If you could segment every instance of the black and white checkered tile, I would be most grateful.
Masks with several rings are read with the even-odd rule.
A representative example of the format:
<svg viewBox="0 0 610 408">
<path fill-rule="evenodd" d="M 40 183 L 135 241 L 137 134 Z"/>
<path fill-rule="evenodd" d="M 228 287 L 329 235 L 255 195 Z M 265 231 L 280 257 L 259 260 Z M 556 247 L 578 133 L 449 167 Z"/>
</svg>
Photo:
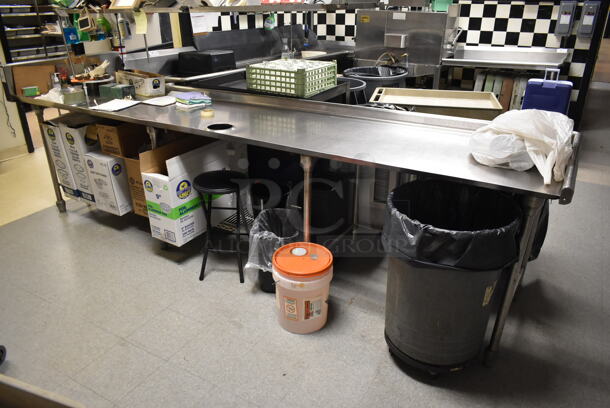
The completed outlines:
<svg viewBox="0 0 610 408">
<path fill-rule="evenodd" d="M 223 31 L 248 29 L 263 28 L 265 19 L 268 15 L 264 14 L 244 13 L 238 13 L 222 12 L 219 17 L 219 21 L 217 26 L 213 28 L 213 31 Z M 301 12 L 280 12 L 276 13 L 277 23 L 278 26 L 293 24 L 304 24 L 305 20 L 305 15 Z"/>
<path fill-rule="evenodd" d="M 578 4 L 575 15 L 575 22 L 572 34 L 566 37 L 557 36 L 553 34 L 557 22 L 559 7 L 559 0 L 537 2 L 513 0 L 453 0 L 461 6 L 457 24 L 465 30 L 460 36 L 458 43 L 470 45 L 484 45 L 501 46 L 565 48 L 569 50 L 567 59 L 561 71 L 561 79 L 568 79 L 575 85 L 571 96 L 572 106 L 576 103 L 587 62 L 590 58 L 590 38 L 577 38 L 576 31 L 582 10 L 582 2 Z M 313 14 L 313 25 L 320 40 L 346 41 L 353 40 L 356 33 L 356 10 L 338 10 L 331 12 L 317 12 Z M 212 30 L 219 31 L 240 29 L 263 28 L 266 15 L 241 13 L 220 13 L 218 26 Z M 452 85 L 467 89 L 473 89 L 475 73 L 473 69 L 463 69 L 455 68 L 450 76 Z M 277 14 L 277 25 L 302 24 L 306 21 L 306 14 L 301 12 L 281 13 Z M 539 72 L 532 74 L 540 76 Z"/>
<path fill-rule="evenodd" d="M 575 14 L 575 22 L 572 34 L 566 37 L 561 37 L 553 34 L 558 17 L 559 7 L 559 2 L 550 1 L 533 4 L 524 2 L 499 0 L 459 0 L 460 10 L 458 21 L 458 25 L 464 29 L 458 40 L 458 44 L 503 46 L 565 48 L 569 50 L 566 62 L 561 71 L 561 79 L 567 79 L 574 84 L 571 100 L 574 104 L 578 97 L 580 86 L 589 54 L 590 38 L 577 38 L 576 33 L 582 9 L 582 3 L 578 4 Z M 454 69 L 452 86 L 456 80 L 462 80 L 461 88 L 471 88 L 473 84 L 474 71 L 465 69 L 460 72 Z"/>
<path fill-rule="evenodd" d="M 333 12 L 318 12 L 314 14 L 313 23 L 319 40 L 329 40 L 340 41 L 353 40 L 356 29 L 356 10 L 338 10 Z"/>
</svg>

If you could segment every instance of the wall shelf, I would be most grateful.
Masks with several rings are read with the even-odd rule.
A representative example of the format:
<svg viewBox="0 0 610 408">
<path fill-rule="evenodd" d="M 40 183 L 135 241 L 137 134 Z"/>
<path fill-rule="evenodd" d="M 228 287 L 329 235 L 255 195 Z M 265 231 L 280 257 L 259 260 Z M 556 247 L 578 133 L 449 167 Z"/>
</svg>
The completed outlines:
<svg viewBox="0 0 610 408">
<path fill-rule="evenodd" d="M 297 3 L 283 4 L 272 4 L 243 6 L 199 7 L 181 7 L 177 6 L 166 8 L 151 7 L 147 6 L 141 8 L 140 11 L 150 14 L 161 13 L 184 13 L 188 12 L 193 13 L 220 12 L 259 13 L 286 12 L 328 11 L 363 8 L 373 8 L 378 6 L 377 1 L 370 0 L 369 1 L 342 3 L 344 4 L 301 4 Z M 82 12 L 78 9 L 68 9 L 56 7 L 56 11 L 61 14 L 62 12 L 70 14 Z M 101 13 L 132 13 L 134 10 L 111 10 L 103 9 Z M 99 11 L 89 11 L 96 14 Z"/>
</svg>

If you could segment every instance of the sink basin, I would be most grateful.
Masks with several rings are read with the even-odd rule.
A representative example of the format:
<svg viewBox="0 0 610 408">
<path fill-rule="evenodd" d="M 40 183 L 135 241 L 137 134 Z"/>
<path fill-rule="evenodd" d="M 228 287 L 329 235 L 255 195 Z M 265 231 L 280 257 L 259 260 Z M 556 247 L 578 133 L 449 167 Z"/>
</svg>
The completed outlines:
<svg viewBox="0 0 610 408">
<path fill-rule="evenodd" d="M 401 67 L 385 66 L 364 66 L 362 67 L 356 67 L 347 69 L 344 71 L 344 75 L 349 77 L 353 77 L 365 79 L 374 79 L 379 80 L 393 78 L 391 79 L 401 78 L 407 76 L 407 70 Z"/>
<path fill-rule="evenodd" d="M 458 46 L 455 50 L 453 58 L 444 58 L 442 61 L 443 65 L 488 67 L 493 67 L 530 69 L 543 70 L 547 68 L 556 68 L 563 64 L 567 56 L 568 50 L 539 47 L 503 47 L 481 46 Z"/>
</svg>

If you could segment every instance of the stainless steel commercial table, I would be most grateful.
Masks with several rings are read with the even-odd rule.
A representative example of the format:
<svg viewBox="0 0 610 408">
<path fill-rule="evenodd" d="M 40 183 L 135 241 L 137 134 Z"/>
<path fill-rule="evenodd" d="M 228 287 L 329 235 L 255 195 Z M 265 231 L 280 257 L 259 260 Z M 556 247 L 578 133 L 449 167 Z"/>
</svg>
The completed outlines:
<svg viewBox="0 0 610 408">
<path fill-rule="evenodd" d="M 456 181 L 520 194 L 523 202 L 524 220 L 519 245 L 519 259 L 512 268 L 509 282 L 502 301 L 486 356 L 486 361 L 490 362 L 498 348 L 503 329 L 514 295 L 526 268 L 542 206 L 546 199 L 558 199 L 561 204 L 570 204 L 574 190 L 580 134 L 575 133 L 573 139 L 573 153 L 564 182 L 545 186 L 537 171 L 520 172 L 483 166 L 476 163 L 470 155 L 468 144 L 470 132 L 488 122 L 476 120 L 405 112 L 400 112 L 303 100 L 220 91 L 207 91 L 214 100 L 215 117 L 202 119 L 199 112 L 178 112 L 174 107 L 156 107 L 142 104 L 114 113 L 104 112 L 25 97 L 18 97 L 22 102 L 30 104 L 36 108 L 38 120 L 42 124 L 42 108 L 51 107 L 90 114 L 94 116 L 145 125 L 153 135 L 152 128 L 167 129 L 277 149 L 300 154 L 304 157 L 316 156 L 363 165 L 408 171 L 412 173 L 441 176 Z M 52 160 L 47 155 L 60 211 L 66 210 L 57 181 Z M 212 130 L 215 123 L 232 125 L 224 130 Z M 194 88 L 170 86 L 173 90 L 194 90 Z"/>
</svg>

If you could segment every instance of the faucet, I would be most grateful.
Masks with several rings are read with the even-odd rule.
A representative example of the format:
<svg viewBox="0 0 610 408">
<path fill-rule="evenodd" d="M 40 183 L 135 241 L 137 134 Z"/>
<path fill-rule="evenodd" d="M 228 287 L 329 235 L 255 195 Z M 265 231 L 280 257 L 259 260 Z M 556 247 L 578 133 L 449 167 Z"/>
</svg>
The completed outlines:
<svg viewBox="0 0 610 408">
<path fill-rule="evenodd" d="M 448 37 L 448 40 L 452 35 L 454 36 L 453 40 L 449 41 L 447 45 L 445 45 L 445 49 L 452 55 L 454 53 L 456 46 L 457 41 L 463 31 L 464 30 L 460 27 L 456 27 Z"/>
<path fill-rule="evenodd" d="M 385 61 L 391 63 L 388 65 L 393 65 L 397 66 L 400 65 L 400 60 L 404 58 L 404 68 L 408 68 L 408 53 L 404 53 L 397 57 L 391 52 L 390 51 L 386 51 L 379 56 L 375 63 L 375 66 L 377 66 L 381 63 Z"/>
<path fill-rule="evenodd" d="M 387 51 L 383 53 L 376 59 L 375 66 L 381 65 L 379 64 L 384 61 L 383 57 L 386 57 L 386 61 L 392 62 L 390 64 L 390 65 L 394 65 L 398 62 L 396 58 L 393 53 Z"/>
</svg>

